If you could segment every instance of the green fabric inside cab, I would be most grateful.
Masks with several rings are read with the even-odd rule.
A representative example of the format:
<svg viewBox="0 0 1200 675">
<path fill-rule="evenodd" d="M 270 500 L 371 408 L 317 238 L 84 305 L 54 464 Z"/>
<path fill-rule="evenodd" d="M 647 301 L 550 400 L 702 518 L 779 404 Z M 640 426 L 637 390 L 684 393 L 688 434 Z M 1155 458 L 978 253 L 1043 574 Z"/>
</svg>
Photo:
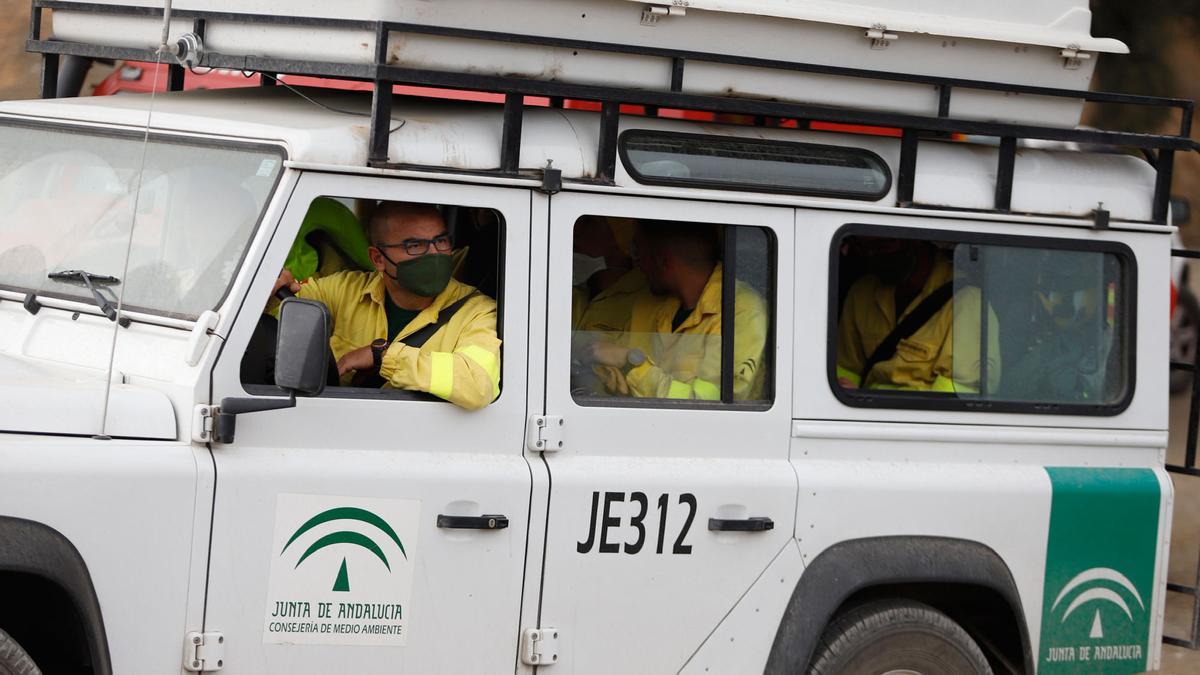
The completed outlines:
<svg viewBox="0 0 1200 675">
<path fill-rule="evenodd" d="M 313 201 L 304 219 L 297 237 L 285 261 L 285 266 L 297 280 L 307 280 L 320 271 L 327 271 L 329 266 L 322 261 L 318 243 L 322 241 L 336 249 L 345 264 L 341 268 L 354 268 L 367 271 L 374 269 L 367 252 L 369 245 L 364 229 L 352 211 L 342 203 L 332 198 L 320 197 Z"/>
</svg>

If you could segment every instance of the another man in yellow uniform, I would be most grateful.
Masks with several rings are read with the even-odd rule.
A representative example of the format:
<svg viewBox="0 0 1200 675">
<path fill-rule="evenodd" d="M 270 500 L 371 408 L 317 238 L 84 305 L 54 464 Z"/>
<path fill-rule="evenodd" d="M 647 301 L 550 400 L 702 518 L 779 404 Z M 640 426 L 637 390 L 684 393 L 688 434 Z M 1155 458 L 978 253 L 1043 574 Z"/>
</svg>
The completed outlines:
<svg viewBox="0 0 1200 675">
<path fill-rule="evenodd" d="M 720 401 L 721 393 L 722 264 L 718 261 L 717 228 L 701 224 L 666 222 L 644 222 L 639 231 L 637 261 L 655 295 L 645 296 L 633 308 L 628 331 L 618 342 L 598 341 L 590 347 L 594 361 L 610 369 L 609 392 L 640 397 Z M 768 324 L 768 310 L 762 297 L 745 283 L 737 282 L 734 307 L 724 309 L 735 312 L 734 329 L 733 400 L 752 400 L 761 396 L 761 369 Z"/>
<path fill-rule="evenodd" d="M 846 298 L 839 322 L 837 350 L 837 378 L 842 387 L 944 392 L 979 393 L 980 381 L 981 292 L 978 287 L 962 285 L 954 292 L 954 267 L 931 242 L 910 239 L 859 237 L 855 241 L 870 273 L 855 282 Z M 998 318 L 988 307 L 988 391 L 995 391 L 1001 374 Z M 908 315 L 919 310 L 931 296 L 936 296 L 924 313 L 933 312 L 907 336 L 900 336 L 891 354 L 875 354 Z"/>
<path fill-rule="evenodd" d="M 636 268 L 629 252 L 632 246 L 634 223 L 628 219 L 593 216 L 584 216 L 575 224 L 574 239 L 577 284 L 573 289 L 573 329 L 579 331 L 614 334 L 623 332 L 627 327 L 633 307 L 642 296 L 649 294 L 646 279 L 642 271 Z"/>
<path fill-rule="evenodd" d="M 496 304 L 493 299 L 451 278 L 453 268 L 452 243 L 440 212 L 433 205 L 385 202 L 373 211 L 368 227 L 373 272 L 345 271 L 299 285 L 285 269 L 275 287 L 288 286 L 301 297 L 322 301 L 330 310 L 334 325 L 330 343 L 343 384 L 347 384 L 355 373 L 376 371 L 386 387 L 428 392 L 470 410 L 487 406 L 499 393 L 500 371 L 500 343 L 496 330 Z M 405 341 L 419 341 L 423 343 L 414 347 Z M 424 328 L 437 325 L 432 334 Z"/>
</svg>

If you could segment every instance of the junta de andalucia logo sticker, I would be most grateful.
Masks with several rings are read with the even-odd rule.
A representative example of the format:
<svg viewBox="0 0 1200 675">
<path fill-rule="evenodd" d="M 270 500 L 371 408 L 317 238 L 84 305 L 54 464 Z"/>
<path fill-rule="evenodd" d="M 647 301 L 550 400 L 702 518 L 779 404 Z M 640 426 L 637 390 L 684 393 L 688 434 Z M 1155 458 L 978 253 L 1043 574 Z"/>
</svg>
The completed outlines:
<svg viewBox="0 0 1200 675">
<path fill-rule="evenodd" d="M 413 571 L 420 512 L 420 501 L 413 500 L 283 494 L 278 496 L 270 575 L 262 641 L 269 644 L 306 644 L 403 646 L 406 642 Z"/>
<path fill-rule="evenodd" d="M 1161 491 L 1156 474 L 1148 469 L 1047 468 L 1053 489 L 1046 566 L 1038 673 L 1126 674 L 1145 671 L 1148 662 L 1152 593 L 1156 560 Z"/>
</svg>

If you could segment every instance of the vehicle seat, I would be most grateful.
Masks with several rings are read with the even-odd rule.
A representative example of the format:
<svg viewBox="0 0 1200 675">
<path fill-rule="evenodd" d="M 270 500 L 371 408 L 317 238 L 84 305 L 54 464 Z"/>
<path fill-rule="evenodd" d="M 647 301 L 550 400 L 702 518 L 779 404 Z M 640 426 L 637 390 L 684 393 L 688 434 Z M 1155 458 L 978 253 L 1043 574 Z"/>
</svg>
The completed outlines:
<svg viewBox="0 0 1200 675">
<path fill-rule="evenodd" d="M 285 262 L 285 267 L 299 280 L 327 276 L 336 272 L 348 269 L 368 271 L 374 269 L 367 252 L 369 245 L 364 229 L 350 208 L 335 199 L 320 196 L 312 202 Z"/>
</svg>

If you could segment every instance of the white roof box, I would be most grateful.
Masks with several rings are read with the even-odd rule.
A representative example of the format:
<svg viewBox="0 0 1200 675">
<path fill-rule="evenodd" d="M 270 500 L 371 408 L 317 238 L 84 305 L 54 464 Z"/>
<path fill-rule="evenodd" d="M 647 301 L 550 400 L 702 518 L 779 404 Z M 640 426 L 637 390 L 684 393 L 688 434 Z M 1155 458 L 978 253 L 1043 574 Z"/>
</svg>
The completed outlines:
<svg viewBox="0 0 1200 675">
<path fill-rule="evenodd" d="M 683 3 L 690 9 L 758 15 L 865 28 L 885 26 L 889 32 L 916 34 L 1064 48 L 1070 47 L 1093 52 L 1128 53 L 1127 47 L 1118 40 L 1092 37 L 1090 33 L 1091 14 L 1085 0 L 1012 0 L 988 2 L 955 0 L 870 0 L 862 1 L 804 0 L 689 0 Z"/>
<path fill-rule="evenodd" d="M 436 0 L 175 0 L 171 39 L 193 31 L 195 17 L 204 17 L 204 45 L 210 52 L 335 64 L 374 64 L 376 53 L 376 21 L 394 22 L 384 54 L 388 65 L 416 69 L 525 78 L 575 84 L 668 91 L 773 100 L 931 116 L 940 114 L 937 84 L 858 78 L 839 68 L 1087 91 L 1097 52 L 1127 52 L 1120 41 L 1090 37 L 1088 0 L 862 0 L 855 2 L 812 0 Z M 149 0 L 83 1 L 53 9 L 54 40 L 143 49 L 159 44 L 162 7 L 145 8 Z M 959 119 L 1069 127 L 1078 124 L 1081 99 L 956 87 L 946 115 Z M 689 55 L 682 79 L 662 50 Z M 753 63 L 756 58 L 780 64 L 813 64 L 817 69 L 790 70 Z"/>
</svg>

